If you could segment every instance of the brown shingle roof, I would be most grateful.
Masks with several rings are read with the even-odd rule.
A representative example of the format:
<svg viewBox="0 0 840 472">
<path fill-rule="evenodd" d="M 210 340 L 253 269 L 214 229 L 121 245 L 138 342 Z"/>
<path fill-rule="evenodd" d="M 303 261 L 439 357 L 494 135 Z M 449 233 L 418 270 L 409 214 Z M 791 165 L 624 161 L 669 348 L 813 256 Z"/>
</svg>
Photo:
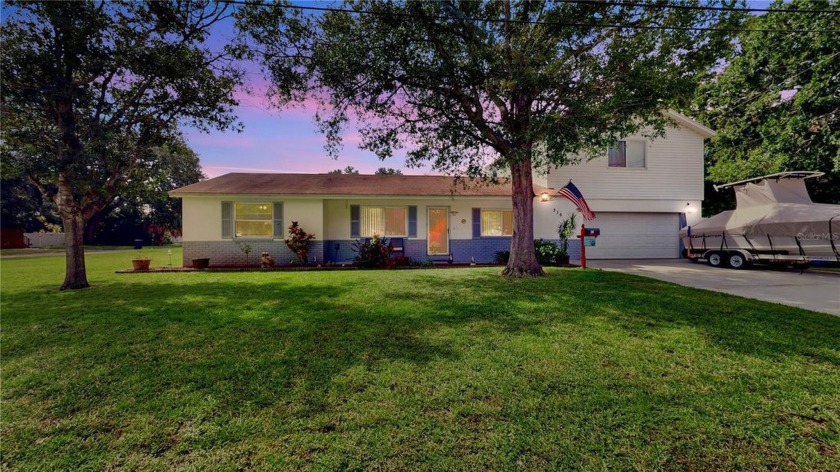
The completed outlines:
<svg viewBox="0 0 840 472">
<path fill-rule="evenodd" d="M 209 194 L 310 195 L 386 196 L 511 196 L 511 184 L 491 185 L 478 182 L 468 181 L 466 186 L 462 183 L 456 183 L 455 178 L 444 176 L 328 174 L 280 174 L 258 173 L 231 173 L 203 181 L 171 191 L 170 195 L 174 197 Z M 534 186 L 535 196 L 543 192 L 543 187 Z"/>
</svg>

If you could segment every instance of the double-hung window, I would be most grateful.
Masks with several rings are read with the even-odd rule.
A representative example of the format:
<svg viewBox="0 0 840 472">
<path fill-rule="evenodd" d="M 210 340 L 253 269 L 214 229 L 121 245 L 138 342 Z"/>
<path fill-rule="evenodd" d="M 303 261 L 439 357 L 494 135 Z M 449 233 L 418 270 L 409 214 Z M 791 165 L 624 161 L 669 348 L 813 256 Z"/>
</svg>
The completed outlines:
<svg viewBox="0 0 840 472">
<path fill-rule="evenodd" d="M 398 237 L 405 237 L 407 234 L 407 211 L 406 207 L 383 207 L 363 206 L 361 209 L 361 235 L 367 237 L 377 236 Z"/>
<path fill-rule="evenodd" d="M 238 202 L 234 204 L 234 233 L 236 238 L 271 238 L 273 234 L 273 205 L 270 203 L 240 203 Z"/>
<path fill-rule="evenodd" d="M 608 150 L 608 167 L 637 168 L 646 168 L 646 141 L 618 141 Z"/>
<path fill-rule="evenodd" d="M 481 236 L 512 236 L 513 223 L 512 210 L 487 210 L 481 209 Z"/>
</svg>

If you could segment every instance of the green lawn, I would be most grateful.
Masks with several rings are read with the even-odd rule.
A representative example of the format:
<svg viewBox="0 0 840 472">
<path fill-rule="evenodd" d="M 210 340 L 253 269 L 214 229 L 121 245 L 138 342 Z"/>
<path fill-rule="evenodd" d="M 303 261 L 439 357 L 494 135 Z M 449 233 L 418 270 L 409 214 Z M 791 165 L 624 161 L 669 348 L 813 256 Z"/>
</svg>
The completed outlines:
<svg viewBox="0 0 840 472">
<path fill-rule="evenodd" d="M 785 469 L 837 470 L 840 465 L 840 318 L 614 273 L 551 268 L 546 278 L 510 281 L 496 275 L 498 269 L 383 271 L 113 274 L 130 266 L 132 251 L 88 255 L 90 290 L 57 292 L 63 277 L 63 259 L 55 256 L 2 260 L 2 469 L 210 469 L 265 468 L 342 469 L 347 468 L 426 469 Z M 159 264 L 166 264 L 165 249 L 144 250 Z"/>
</svg>

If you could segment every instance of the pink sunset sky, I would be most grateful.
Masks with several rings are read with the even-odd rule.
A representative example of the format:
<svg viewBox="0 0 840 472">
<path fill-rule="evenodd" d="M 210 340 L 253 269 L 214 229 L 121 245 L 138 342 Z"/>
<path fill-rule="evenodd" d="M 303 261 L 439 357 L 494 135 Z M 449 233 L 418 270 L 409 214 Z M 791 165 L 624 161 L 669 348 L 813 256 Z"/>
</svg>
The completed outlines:
<svg viewBox="0 0 840 472">
<path fill-rule="evenodd" d="M 314 120 L 315 104 L 308 101 L 295 107 L 280 110 L 272 106 L 265 94 L 265 80 L 257 73 L 248 75 L 256 82 L 249 85 L 255 90 L 250 94 L 243 91 L 236 94 L 240 104 L 235 111 L 244 128 L 241 132 L 232 131 L 204 133 L 193 129 L 187 129 L 185 134 L 189 144 L 199 155 L 203 171 L 209 178 L 232 172 L 260 172 L 323 173 L 334 169 L 352 166 L 363 173 L 372 173 L 379 167 L 400 168 L 404 173 L 419 174 L 429 173 L 429 168 L 407 169 L 404 165 L 404 154 L 395 153 L 396 157 L 383 161 L 370 152 L 358 149 L 360 138 L 354 126 L 348 126 L 344 138 L 344 147 L 337 159 L 328 156 L 324 148 L 325 138 L 318 130 Z"/>
<path fill-rule="evenodd" d="M 318 130 L 314 120 L 316 105 L 313 100 L 281 110 L 272 106 L 265 93 L 269 83 L 256 63 L 242 64 L 246 70 L 246 87 L 251 91 L 239 90 L 235 94 L 240 103 L 235 112 L 243 125 L 243 131 L 213 131 L 206 133 L 190 128 L 185 128 L 185 136 L 191 148 L 199 154 L 203 171 L 209 178 L 232 172 L 324 173 L 336 169 L 351 166 L 363 173 L 371 174 L 381 167 L 399 168 L 406 174 L 430 174 L 430 168 L 406 168 L 404 164 L 405 152 L 395 151 L 395 157 L 382 161 L 372 153 L 358 149 L 360 138 L 356 128 L 351 121 L 344 136 L 344 146 L 336 160 L 328 155 L 324 149 L 325 137 Z M 235 34 L 232 20 L 215 28 L 211 42 L 219 46 L 232 41 Z M 301 1 L 294 3 L 326 5 L 330 3 Z"/>
</svg>

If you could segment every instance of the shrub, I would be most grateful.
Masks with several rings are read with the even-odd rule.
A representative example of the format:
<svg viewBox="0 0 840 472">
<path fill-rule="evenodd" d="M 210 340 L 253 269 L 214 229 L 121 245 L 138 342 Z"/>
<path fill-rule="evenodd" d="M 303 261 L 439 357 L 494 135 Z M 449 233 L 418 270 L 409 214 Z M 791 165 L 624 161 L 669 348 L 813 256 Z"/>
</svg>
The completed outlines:
<svg viewBox="0 0 840 472">
<path fill-rule="evenodd" d="M 504 250 L 502 251 L 497 251 L 495 254 L 495 259 L 498 264 L 507 264 L 509 260 L 510 256 L 510 251 Z"/>
<path fill-rule="evenodd" d="M 534 241 L 535 249 L 537 260 L 540 265 L 554 265 L 558 263 L 558 258 L 561 254 L 561 248 L 555 243 L 541 239 Z"/>
<path fill-rule="evenodd" d="M 368 242 L 356 241 L 353 245 L 353 249 L 356 253 L 354 260 L 354 265 L 363 268 L 390 268 L 392 265 L 391 251 L 392 247 L 386 238 L 382 238 L 375 234 Z"/>
<path fill-rule="evenodd" d="M 423 260 L 425 261 L 411 259 L 410 262 L 410 266 L 413 267 L 426 268 L 430 268 L 434 266 L 434 262 L 429 259 Z"/>
<path fill-rule="evenodd" d="M 564 256 L 568 256 L 568 241 L 573 236 L 576 226 L 576 213 L 572 213 L 568 218 L 562 220 L 558 226 L 558 235 L 561 243 L 560 248 L 560 255 Z"/>
<path fill-rule="evenodd" d="M 409 257 L 400 255 L 401 256 L 391 257 L 392 263 L 391 267 L 408 267 L 413 265 L 414 261 Z"/>
<path fill-rule="evenodd" d="M 311 240 L 315 239 L 315 235 L 306 232 L 300 227 L 297 221 L 293 221 L 289 228 L 289 238 L 284 240 L 287 246 L 297 257 L 302 264 L 306 264 L 308 259 L 309 244 Z"/>
</svg>

